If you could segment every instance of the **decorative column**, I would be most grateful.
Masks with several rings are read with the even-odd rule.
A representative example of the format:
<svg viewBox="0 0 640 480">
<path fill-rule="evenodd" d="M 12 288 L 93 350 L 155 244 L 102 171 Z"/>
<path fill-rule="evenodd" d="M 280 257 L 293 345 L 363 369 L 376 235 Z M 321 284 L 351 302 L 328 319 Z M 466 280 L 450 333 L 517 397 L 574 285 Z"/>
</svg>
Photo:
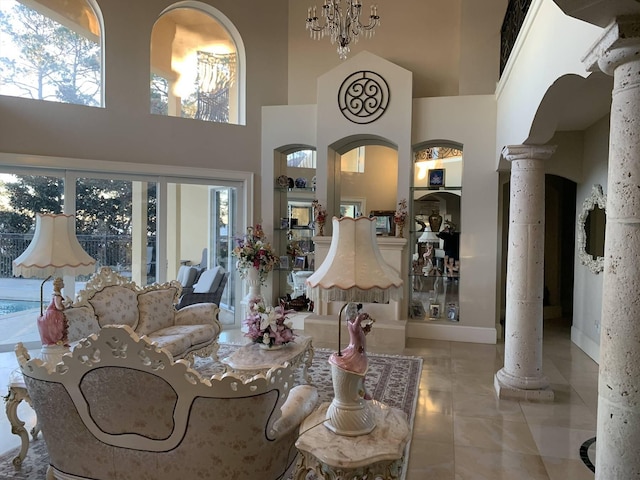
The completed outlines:
<svg viewBox="0 0 640 480">
<path fill-rule="evenodd" d="M 545 196 L 545 171 L 543 161 L 549 158 L 555 150 L 556 146 L 512 145 L 504 148 L 502 154 L 511 164 L 510 205 L 507 263 L 507 271 L 504 367 L 495 374 L 494 385 L 499 398 L 553 400 L 554 395 L 542 371 L 544 263 Z"/>
<path fill-rule="evenodd" d="M 640 457 L 637 453 L 640 442 L 640 321 L 640 306 L 638 299 L 640 284 L 640 16 L 623 16 L 617 18 L 604 32 L 601 38 L 583 60 L 590 70 L 600 70 L 613 76 L 614 82 L 611 107 L 605 241 L 602 316 L 600 350 L 595 478 L 600 480 L 640 478 Z"/>
</svg>

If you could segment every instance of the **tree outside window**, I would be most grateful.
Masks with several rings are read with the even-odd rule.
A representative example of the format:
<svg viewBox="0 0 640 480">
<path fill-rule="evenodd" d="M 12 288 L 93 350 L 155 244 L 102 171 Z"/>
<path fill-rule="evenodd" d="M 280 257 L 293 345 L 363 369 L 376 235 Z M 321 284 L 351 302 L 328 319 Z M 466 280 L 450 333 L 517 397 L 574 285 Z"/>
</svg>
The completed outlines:
<svg viewBox="0 0 640 480">
<path fill-rule="evenodd" d="M 85 0 L 65 1 L 64 11 L 42 13 L 15 1 L 3 0 L 0 4 L 0 94 L 35 99 L 94 106 L 101 106 L 101 53 L 99 28 L 95 14 Z"/>
</svg>

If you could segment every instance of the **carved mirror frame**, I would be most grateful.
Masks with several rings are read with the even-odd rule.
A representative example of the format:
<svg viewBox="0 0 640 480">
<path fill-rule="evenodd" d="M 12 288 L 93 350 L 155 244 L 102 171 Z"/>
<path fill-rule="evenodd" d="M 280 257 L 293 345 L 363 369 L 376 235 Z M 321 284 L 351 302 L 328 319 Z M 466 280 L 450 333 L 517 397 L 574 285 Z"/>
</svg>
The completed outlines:
<svg viewBox="0 0 640 480">
<path fill-rule="evenodd" d="M 603 192 L 601 184 L 594 184 L 590 195 L 584 200 L 581 211 L 578 217 L 577 228 L 577 235 L 578 253 L 581 263 L 586 266 L 595 274 L 602 272 L 604 268 L 604 257 L 595 257 L 588 253 L 586 249 L 587 239 L 587 233 L 585 227 L 588 216 L 596 207 L 601 208 L 606 213 L 606 196 Z"/>
</svg>

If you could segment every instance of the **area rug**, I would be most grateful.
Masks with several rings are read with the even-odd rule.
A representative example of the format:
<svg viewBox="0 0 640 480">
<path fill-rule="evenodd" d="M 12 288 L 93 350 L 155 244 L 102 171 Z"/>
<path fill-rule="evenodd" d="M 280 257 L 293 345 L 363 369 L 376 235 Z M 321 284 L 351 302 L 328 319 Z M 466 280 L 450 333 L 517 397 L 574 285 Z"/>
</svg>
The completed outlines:
<svg viewBox="0 0 640 480">
<path fill-rule="evenodd" d="M 365 387 L 374 399 L 392 407 L 402 409 L 407 415 L 412 432 L 422 366 L 422 358 L 394 355 L 369 354 L 369 370 L 367 374 Z M 48 463 L 48 456 L 44 442 L 40 436 L 37 441 L 32 442 L 21 468 L 17 470 L 11 462 L 20 450 L 17 448 L 0 456 L 0 479 L 33 480 L 45 480 Z M 315 349 L 315 355 L 309 371 L 312 382 L 318 389 L 320 403 L 333 399 L 333 389 L 328 359 L 332 351 L 324 349 Z M 213 362 L 196 358 L 195 367 L 205 375 L 210 375 L 221 371 L 222 366 Z M 233 352 L 239 346 L 221 344 L 218 357 L 222 358 Z M 404 461 L 403 478 L 406 471 L 409 447 L 408 445 Z M 296 374 L 301 375 L 301 367 Z"/>
</svg>

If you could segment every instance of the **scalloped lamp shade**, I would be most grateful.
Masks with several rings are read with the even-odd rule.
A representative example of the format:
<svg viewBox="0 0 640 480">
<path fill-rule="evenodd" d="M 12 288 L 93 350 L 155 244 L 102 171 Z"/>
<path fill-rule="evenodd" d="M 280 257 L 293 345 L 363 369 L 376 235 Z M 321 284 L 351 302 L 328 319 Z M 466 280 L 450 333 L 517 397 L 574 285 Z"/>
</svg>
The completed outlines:
<svg viewBox="0 0 640 480">
<path fill-rule="evenodd" d="M 13 261 L 13 275 L 26 278 L 35 277 L 43 278 L 51 276 L 76 275 L 85 275 L 92 274 L 95 270 L 96 261 L 82 248 L 75 234 L 75 216 L 60 214 L 37 214 L 34 237 L 25 251 Z"/>
<path fill-rule="evenodd" d="M 318 269 L 306 281 L 310 297 L 319 298 L 323 301 L 337 301 L 370 303 L 375 302 L 383 303 L 401 298 L 403 291 L 403 281 L 395 270 L 384 261 L 376 240 L 375 218 L 361 217 L 356 218 L 346 217 L 340 218 L 332 217 L 333 232 L 330 247 L 325 259 Z"/>
</svg>

